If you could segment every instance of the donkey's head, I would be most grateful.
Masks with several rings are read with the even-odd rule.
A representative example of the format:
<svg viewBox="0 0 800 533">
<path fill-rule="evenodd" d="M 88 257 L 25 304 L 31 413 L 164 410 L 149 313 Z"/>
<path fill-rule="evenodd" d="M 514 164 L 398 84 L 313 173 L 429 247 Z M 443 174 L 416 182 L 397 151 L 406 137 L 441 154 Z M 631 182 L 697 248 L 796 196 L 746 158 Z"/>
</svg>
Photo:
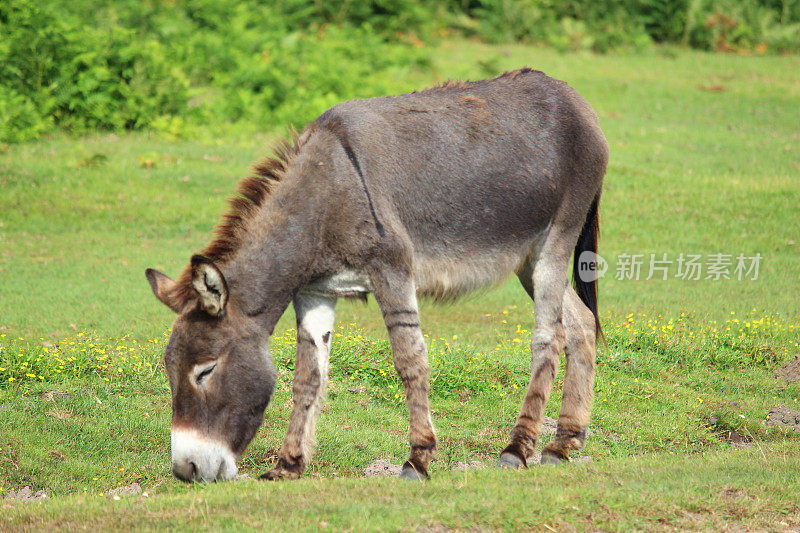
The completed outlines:
<svg viewBox="0 0 800 533">
<path fill-rule="evenodd" d="M 263 419 L 263 413 L 274 390 L 276 374 L 267 346 L 268 334 L 254 320 L 228 301 L 228 287 L 222 272 L 207 258 L 194 256 L 191 263 L 192 275 L 191 289 L 181 291 L 176 282 L 158 271 L 147 269 L 146 275 L 156 297 L 178 314 L 165 354 L 165 364 L 171 388 L 173 413 L 171 431 L 173 475 L 185 481 L 227 479 L 237 474 L 236 460 L 254 436 Z"/>
</svg>

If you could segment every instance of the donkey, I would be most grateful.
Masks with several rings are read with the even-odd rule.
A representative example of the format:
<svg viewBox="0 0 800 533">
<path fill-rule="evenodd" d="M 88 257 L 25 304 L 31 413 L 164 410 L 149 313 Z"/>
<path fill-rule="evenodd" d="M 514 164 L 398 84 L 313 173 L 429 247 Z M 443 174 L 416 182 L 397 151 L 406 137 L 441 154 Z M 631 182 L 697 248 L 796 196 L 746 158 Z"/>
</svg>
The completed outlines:
<svg viewBox="0 0 800 533">
<path fill-rule="evenodd" d="M 578 255 L 597 248 L 599 202 L 609 151 L 592 107 L 568 85 L 526 67 L 488 80 L 449 83 L 404 95 L 350 101 L 334 106 L 255 168 L 255 176 L 242 179 L 230 209 L 216 229 L 216 237 L 202 253 L 194 256 L 177 281 L 150 268 L 145 272 L 155 296 L 178 315 L 164 357 L 172 395 L 171 439 L 173 472 L 181 480 L 222 480 L 237 475 L 236 461 L 256 433 L 275 386 L 276 373 L 268 349 L 268 338 L 291 301 L 297 314 L 297 344 L 292 413 L 277 464 L 261 477 L 272 480 L 298 478 L 311 460 L 314 430 L 328 380 L 329 353 L 337 298 L 374 295 L 388 330 L 395 366 L 404 386 L 410 422 L 410 457 L 403 465 L 400 478 L 425 480 L 437 444 L 429 407 L 429 368 L 418 313 L 418 295 L 447 299 L 500 282 L 514 272 L 535 304 L 536 321 L 531 344 L 532 374 L 522 406 L 498 467 L 526 468 L 535 448 L 543 414 L 563 349 L 567 357 L 563 395 L 556 436 L 543 450 L 542 463 L 558 463 L 583 446 L 592 403 L 596 337 L 601 334 L 597 311 L 596 281 L 583 281 L 578 274 Z M 567 280 L 568 263 L 574 253 L 574 290 Z"/>
</svg>

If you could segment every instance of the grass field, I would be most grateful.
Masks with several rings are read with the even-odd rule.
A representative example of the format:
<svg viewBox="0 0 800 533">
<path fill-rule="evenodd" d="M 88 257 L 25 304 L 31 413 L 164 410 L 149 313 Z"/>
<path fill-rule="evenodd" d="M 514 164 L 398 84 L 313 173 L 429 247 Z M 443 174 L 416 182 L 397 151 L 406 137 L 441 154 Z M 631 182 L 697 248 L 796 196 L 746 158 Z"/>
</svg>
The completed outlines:
<svg viewBox="0 0 800 533">
<path fill-rule="evenodd" d="M 152 266 L 173 275 L 207 241 L 234 183 L 263 152 L 281 125 L 266 126 L 262 138 L 247 137 L 230 126 L 222 136 L 200 131 L 193 140 L 166 139 L 143 134 L 52 137 L 32 144 L 0 146 L 0 529 L 134 527 L 345 529 L 487 528 L 492 529 L 699 529 L 800 527 L 800 435 L 763 424 L 771 407 L 780 403 L 799 410 L 800 386 L 775 379 L 773 370 L 800 352 L 800 225 L 797 218 L 800 196 L 800 58 L 714 55 L 663 48 L 644 55 L 561 55 L 550 50 L 518 46 L 494 47 L 459 41 L 436 50 L 433 72 L 401 83 L 422 87 L 452 77 L 478 78 L 527 64 L 569 82 L 595 106 L 613 152 L 601 208 L 601 254 L 611 265 L 600 283 L 601 309 L 609 345 L 600 348 L 591 435 L 583 452 L 594 461 L 516 473 L 486 470 L 452 472 L 457 463 L 476 461 L 492 466 L 513 423 L 527 379 L 533 306 L 515 281 L 444 307 L 423 302 L 422 315 L 433 372 L 432 403 L 440 444 L 430 483 L 419 485 L 359 478 L 363 467 L 380 457 L 398 463 L 406 457 L 407 416 L 375 304 L 339 303 L 328 406 L 318 424 L 318 452 L 305 478 L 298 482 L 184 486 L 171 478 L 169 460 L 169 391 L 160 361 L 172 316 L 151 294 L 142 271 Z M 262 429 L 240 462 L 240 470 L 255 477 L 273 462 L 289 418 L 294 319 L 288 312 L 272 341 L 281 380 Z M 758 279 L 684 280 L 675 276 L 680 253 L 709 257 L 720 252 L 734 257 L 762 255 Z M 671 261 L 668 280 L 614 279 L 619 254 L 644 254 L 643 279 L 652 253 Z M 51 501 L 31 505 L 3 501 L 3 494 L 25 486 L 48 492 Z M 111 500 L 107 491 L 137 481 L 150 495 Z M 559 374 L 546 414 L 557 414 L 563 373 Z M 747 446 L 731 447 L 732 434 Z"/>
</svg>

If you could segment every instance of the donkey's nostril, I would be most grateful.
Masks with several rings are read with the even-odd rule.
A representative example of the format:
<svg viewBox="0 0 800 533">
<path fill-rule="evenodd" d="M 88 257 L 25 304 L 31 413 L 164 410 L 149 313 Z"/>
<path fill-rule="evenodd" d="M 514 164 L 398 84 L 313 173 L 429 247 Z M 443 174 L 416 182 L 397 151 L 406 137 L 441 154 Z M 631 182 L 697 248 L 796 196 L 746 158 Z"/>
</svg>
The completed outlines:
<svg viewBox="0 0 800 533">
<path fill-rule="evenodd" d="M 174 461 L 172 470 L 175 477 L 183 481 L 191 481 L 196 478 L 198 474 L 196 463 L 183 459 L 183 460 Z"/>
</svg>

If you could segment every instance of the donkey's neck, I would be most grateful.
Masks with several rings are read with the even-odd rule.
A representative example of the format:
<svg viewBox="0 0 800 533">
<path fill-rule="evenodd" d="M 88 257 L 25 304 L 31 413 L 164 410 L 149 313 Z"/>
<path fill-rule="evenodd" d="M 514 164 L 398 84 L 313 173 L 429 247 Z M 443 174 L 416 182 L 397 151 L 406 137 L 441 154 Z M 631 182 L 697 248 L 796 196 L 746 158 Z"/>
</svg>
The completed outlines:
<svg viewBox="0 0 800 533">
<path fill-rule="evenodd" d="M 258 317 L 270 335 L 276 324 L 296 293 L 316 275 L 315 262 L 315 233 L 316 221 L 295 201 L 302 201 L 283 194 L 270 200 L 249 223 L 247 235 L 236 251 L 221 268 L 226 277 L 231 295 L 230 301 L 250 316 Z"/>
</svg>

